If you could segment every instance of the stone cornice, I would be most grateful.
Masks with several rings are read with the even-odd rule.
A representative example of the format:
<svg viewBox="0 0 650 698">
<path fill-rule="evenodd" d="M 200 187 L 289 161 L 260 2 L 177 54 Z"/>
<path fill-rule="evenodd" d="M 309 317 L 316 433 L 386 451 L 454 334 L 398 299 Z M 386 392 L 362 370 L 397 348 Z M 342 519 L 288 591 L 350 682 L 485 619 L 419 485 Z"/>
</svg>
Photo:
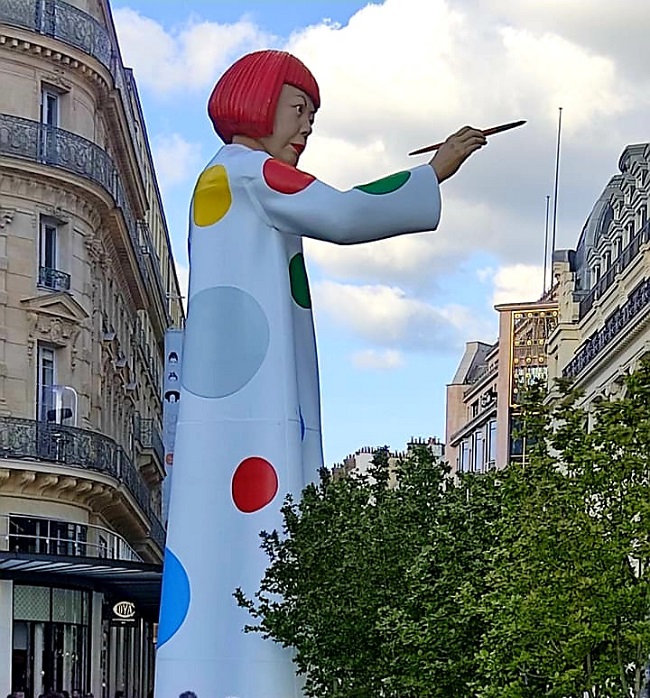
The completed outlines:
<svg viewBox="0 0 650 698">
<path fill-rule="evenodd" d="M 87 55 L 71 46 L 67 46 L 61 42 L 38 33 L 16 27 L 0 25 L 0 47 L 34 55 L 39 58 L 45 59 L 54 64 L 59 64 L 75 71 L 95 85 L 99 83 L 108 91 L 110 82 L 108 69 L 91 56 Z"/>
<path fill-rule="evenodd" d="M 67 212 L 86 222 L 93 230 L 100 225 L 103 211 L 104 215 L 113 208 L 108 196 L 93 182 L 84 180 L 64 170 L 34 163 L 27 163 L 11 158 L 10 168 L 4 165 L 0 174 L 0 194 L 23 199 L 30 202 L 47 206 L 51 209 L 50 214 L 60 219 L 62 212 Z M 16 209 L 2 208 L 0 212 L 0 229 L 6 214 L 9 224 Z"/>
<path fill-rule="evenodd" d="M 82 507 L 123 531 L 128 531 L 131 545 L 136 544 L 148 536 L 149 528 L 148 522 L 125 488 L 110 477 L 91 471 L 74 469 L 64 466 L 46 466 L 25 461 L 7 459 L 0 468 L 0 495 L 34 499 L 40 502 L 62 502 Z"/>
</svg>

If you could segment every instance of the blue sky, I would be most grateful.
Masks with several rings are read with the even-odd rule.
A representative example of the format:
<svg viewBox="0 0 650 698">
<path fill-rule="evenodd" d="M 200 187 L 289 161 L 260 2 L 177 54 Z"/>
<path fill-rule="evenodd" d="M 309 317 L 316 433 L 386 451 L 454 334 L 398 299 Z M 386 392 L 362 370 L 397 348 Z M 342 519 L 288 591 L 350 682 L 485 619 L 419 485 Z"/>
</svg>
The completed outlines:
<svg viewBox="0 0 650 698">
<path fill-rule="evenodd" d="M 354 1 L 188 0 L 182 3 L 147 0 L 113 0 L 112 6 L 125 63 L 135 69 L 181 279 L 187 277 L 186 236 L 188 206 L 195 178 L 220 145 L 204 110 L 212 85 L 227 66 L 244 52 L 264 47 L 287 48 L 304 60 L 319 80 L 323 104 L 301 167 L 342 189 L 427 160 L 406 158 L 409 149 L 436 141 L 468 122 L 480 128 L 520 118 L 528 119 L 527 127 L 495 138 L 443 188 L 443 217 L 438 232 L 347 248 L 307 241 L 306 252 L 312 286 L 320 356 L 326 462 L 330 465 L 362 446 L 387 444 L 401 450 L 411 436 L 444 436 L 445 386 L 453 376 L 466 340 L 495 340 L 496 324 L 495 302 L 533 300 L 540 294 L 545 198 L 552 191 L 557 107 L 565 108 L 558 223 L 558 247 L 572 247 L 595 200 L 615 172 L 619 155 L 627 143 L 647 141 L 650 80 L 642 66 L 650 64 L 650 49 L 642 28 L 650 23 L 650 2 L 629 0 L 624 14 L 616 4 L 600 0 L 389 0 L 371 5 Z"/>
</svg>

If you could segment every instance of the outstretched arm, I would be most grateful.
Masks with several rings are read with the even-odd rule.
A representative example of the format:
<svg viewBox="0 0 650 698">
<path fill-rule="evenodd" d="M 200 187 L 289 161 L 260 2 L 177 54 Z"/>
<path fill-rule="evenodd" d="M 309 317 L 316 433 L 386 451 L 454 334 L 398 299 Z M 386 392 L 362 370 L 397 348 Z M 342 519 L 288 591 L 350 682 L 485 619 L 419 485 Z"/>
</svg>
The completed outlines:
<svg viewBox="0 0 650 698">
<path fill-rule="evenodd" d="M 341 191 L 262 153 L 250 153 L 245 157 L 254 157 L 260 175 L 247 178 L 246 187 L 252 202 L 270 225 L 285 233 L 310 237 L 340 244 L 351 244 L 376 240 L 406 233 L 432 230 L 437 227 L 440 215 L 440 194 L 435 174 L 431 167 L 425 165 L 389 176 L 380 180 L 345 191 Z"/>
<path fill-rule="evenodd" d="M 378 240 L 407 233 L 436 230 L 440 218 L 441 204 L 438 182 L 453 175 L 468 157 L 485 143 L 485 137 L 478 131 L 466 127 L 448 138 L 430 163 L 342 192 L 259 151 L 250 151 L 243 156 L 245 162 L 243 182 L 253 204 L 270 225 L 285 233 L 310 237 L 340 244 L 351 244 Z"/>
</svg>

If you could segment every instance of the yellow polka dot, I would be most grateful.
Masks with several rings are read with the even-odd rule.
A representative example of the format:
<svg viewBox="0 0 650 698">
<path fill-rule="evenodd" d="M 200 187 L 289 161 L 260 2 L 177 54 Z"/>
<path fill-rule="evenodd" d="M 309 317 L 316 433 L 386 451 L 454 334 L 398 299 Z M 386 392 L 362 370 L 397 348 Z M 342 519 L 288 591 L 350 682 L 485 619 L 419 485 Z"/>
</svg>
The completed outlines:
<svg viewBox="0 0 650 698">
<path fill-rule="evenodd" d="M 205 170 L 200 176 L 195 188 L 193 202 L 193 218 L 196 225 L 202 227 L 211 225 L 222 219 L 231 207 L 232 197 L 225 168 L 221 165 L 216 165 Z"/>
</svg>

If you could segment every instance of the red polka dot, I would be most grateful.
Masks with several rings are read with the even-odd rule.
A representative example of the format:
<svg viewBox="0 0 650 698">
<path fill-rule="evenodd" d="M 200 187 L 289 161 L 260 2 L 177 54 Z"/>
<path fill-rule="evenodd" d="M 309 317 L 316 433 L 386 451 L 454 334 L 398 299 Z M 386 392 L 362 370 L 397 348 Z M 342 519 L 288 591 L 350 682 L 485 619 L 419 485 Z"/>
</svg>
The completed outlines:
<svg viewBox="0 0 650 698">
<path fill-rule="evenodd" d="M 232 479 L 232 498 L 237 508 L 244 513 L 250 513 L 260 510 L 273 500 L 278 490 L 278 478 L 274 467 L 266 460 L 260 457 L 249 457 L 242 461 L 237 467 Z"/>
<path fill-rule="evenodd" d="M 266 160 L 263 166 L 263 175 L 266 182 L 269 187 L 274 190 L 284 194 L 293 194 L 301 191 L 308 187 L 315 179 L 315 177 L 299 170 L 286 163 L 276 159 L 271 158 Z"/>
</svg>

